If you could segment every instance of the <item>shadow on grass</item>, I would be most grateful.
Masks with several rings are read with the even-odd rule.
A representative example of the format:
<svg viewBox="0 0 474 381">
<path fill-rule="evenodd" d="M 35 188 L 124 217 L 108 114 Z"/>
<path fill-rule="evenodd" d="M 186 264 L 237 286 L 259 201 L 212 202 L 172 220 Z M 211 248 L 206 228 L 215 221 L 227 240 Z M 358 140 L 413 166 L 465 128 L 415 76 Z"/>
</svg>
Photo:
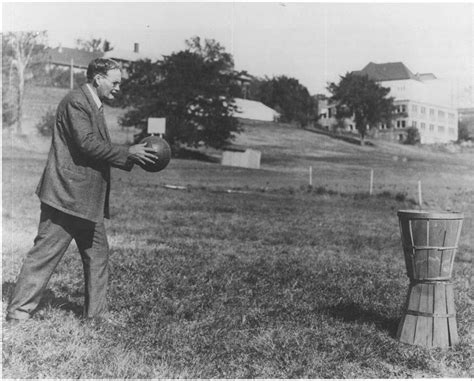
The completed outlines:
<svg viewBox="0 0 474 381">
<path fill-rule="evenodd" d="M 325 310 L 326 313 L 336 318 L 342 319 L 345 322 L 352 322 L 373 323 L 380 329 L 387 332 L 393 338 L 395 338 L 398 326 L 399 320 L 398 318 L 388 318 L 374 311 L 364 309 L 360 306 L 354 303 L 342 303 L 335 306 L 329 307 Z"/>
<path fill-rule="evenodd" d="M 198 151 L 185 148 L 181 148 L 175 153 L 174 157 L 179 159 L 190 160 L 194 160 L 212 163 L 218 163 L 220 162 L 219 158 L 207 155 L 204 153 Z"/>
<path fill-rule="evenodd" d="M 44 293 L 39 305 L 33 312 L 34 314 L 48 306 L 50 306 L 55 309 L 59 309 L 67 312 L 71 312 L 78 318 L 82 317 L 83 306 L 73 302 L 64 297 L 57 297 L 51 290 L 47 289 Z M 3 303 L 9 303 L 15 286 L 15 282 L 4 282 L 2 285 L 2 299 Z"/>
<path fill-rule="evenodd" d="M 360 139 L 360 138 L 351 136 L 332 133 L 328 131 L 321 130 L 309 127 L 308 127 L 304 130 L 318 134 L 326 135 L 327 136 L 335 139 L 340 140 L 353 144 L 361 146 Z M 376 145 L 371 142 L 365 139 L 364 144 L 366 146 L 370 146 L 372 147 Z"/>
</svg>

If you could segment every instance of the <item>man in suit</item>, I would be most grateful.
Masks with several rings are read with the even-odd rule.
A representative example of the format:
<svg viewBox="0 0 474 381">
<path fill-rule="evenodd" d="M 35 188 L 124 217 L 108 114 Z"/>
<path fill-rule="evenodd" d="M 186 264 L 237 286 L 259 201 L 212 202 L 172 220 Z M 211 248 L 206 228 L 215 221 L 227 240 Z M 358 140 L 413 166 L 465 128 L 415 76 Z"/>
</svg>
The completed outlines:
<svg viewBox="0 0 474 381">
<path fill-rule="evenodd" d="M 139 144 L 128 147 L 112 144 L 104 118 L 102 100 L 113 99 L 119 90 L 121 79 L 121 72 L 119 64 L 113 60 L 99 58 L 89 64 L 87 72 L 87 83 L 80 88 L 67 94 L 58 106 L 51 147 L 45 168 L 36 191 L 41 203 L 40 223 L 33 247 L 26 256 L 7 310 L 7 321 L 21 321 L 29 318 L 37 307 L 48 282 L 57 265 L 73 239 L 75 240 L 83 262 L 85 285 L 84 317 L 97 322 L 107 318 L 108 245 L 104 223 L 104 218 L 109 218 L 110 173 L 111 166 L 130 171 L 134 163 L 152 163 L 156 158 L 152 149 Z"/>
</svg>

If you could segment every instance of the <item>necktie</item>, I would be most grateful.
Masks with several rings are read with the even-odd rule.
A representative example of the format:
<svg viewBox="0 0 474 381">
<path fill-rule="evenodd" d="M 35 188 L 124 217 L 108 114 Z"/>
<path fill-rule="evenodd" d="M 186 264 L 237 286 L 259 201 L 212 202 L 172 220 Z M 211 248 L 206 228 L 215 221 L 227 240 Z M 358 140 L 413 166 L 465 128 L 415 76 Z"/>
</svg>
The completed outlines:
<svg viewBox="0 0 474 381">
<path fill-rule="evenodd" d="M 104 113 L 104 108 L 102 104 L 99 109 L 99 116 L 100 114 L 102 128 L 105 133 L 105 136 L 107 140 L 110 140 L 110 138 L 108 130 L 106 126 L 105 118 Z"/>
</svg>

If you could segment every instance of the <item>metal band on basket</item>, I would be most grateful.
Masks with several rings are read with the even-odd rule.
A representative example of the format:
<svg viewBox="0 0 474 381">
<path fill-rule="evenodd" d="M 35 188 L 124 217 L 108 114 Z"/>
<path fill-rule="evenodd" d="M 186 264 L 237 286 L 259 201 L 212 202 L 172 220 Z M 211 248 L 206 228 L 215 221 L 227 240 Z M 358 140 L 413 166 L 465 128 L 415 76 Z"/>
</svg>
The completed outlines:
<svg viewBox="0 0 474 381">
<path fill-rule="evenodd" d="M 406 314 L 408 314 L 416 316 L 440 318 L 453 318 L 457 315 L 454 313 L 450 314 L 430 313 L 422 312 L 420 311 L 408 310 L 407 309 Z"/>
<path fill-rule="evenodd" d="M 404 245 L 402 246 L 406 249 L 415 250 L 438 250 L 442 251 L 449 250 L 456 250 L 459 248 L 456 246 L 418 246 L 408 245 Z"/>
<path fill-rule="evenodd" d="M 448 282 L 452 279 L 450 278 L 432 278 L 418 279 L 410 278 L 410 283 L 411 285 L 416 284 L 453 284 L 453 282 Z"/>
</svg>

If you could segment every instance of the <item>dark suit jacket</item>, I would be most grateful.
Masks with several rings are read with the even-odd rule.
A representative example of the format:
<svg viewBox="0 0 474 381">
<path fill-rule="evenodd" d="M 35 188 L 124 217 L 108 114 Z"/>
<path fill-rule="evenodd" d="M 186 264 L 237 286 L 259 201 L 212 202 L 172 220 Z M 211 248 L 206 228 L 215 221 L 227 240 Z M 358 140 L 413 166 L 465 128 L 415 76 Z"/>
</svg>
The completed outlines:
<svg viewBox="0 0 474 381">
<path fill-rule="evenodd" d="M 53 132 L 51 147 L 45 168 L 37 188 L 36 193 L 42 202 L 68 214 L 96 222 L 101 222 L 104 218 L 109 218 L 110 167 L 115 166 L 125 170 L 130 170 L 133 164 L 127 160 L 128 156 L 128 147 L 117 145 L 111 143 L 108 131 L 103 115 L 99 110 L 85 84 L 79 89 L 71 91 L 59 104 L 56 115 L 56 121 Z"/>
</svg>

